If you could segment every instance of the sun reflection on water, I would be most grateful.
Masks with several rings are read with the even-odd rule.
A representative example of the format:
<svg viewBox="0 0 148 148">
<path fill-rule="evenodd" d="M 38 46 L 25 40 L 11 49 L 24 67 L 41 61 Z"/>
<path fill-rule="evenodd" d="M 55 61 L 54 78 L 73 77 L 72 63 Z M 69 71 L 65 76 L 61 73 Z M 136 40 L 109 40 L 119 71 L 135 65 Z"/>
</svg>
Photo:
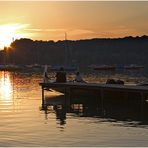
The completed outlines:
<svg viewBox="0 0 148 148">
<path fill-rule="evenodd" d="M 10 78 L 10 73 L 8 72 L 2 72 L 0 76 L 0 101 L 7 102 L 11 102 L 13 99 L 13 89 L 12 84 Z"/>
</svg>

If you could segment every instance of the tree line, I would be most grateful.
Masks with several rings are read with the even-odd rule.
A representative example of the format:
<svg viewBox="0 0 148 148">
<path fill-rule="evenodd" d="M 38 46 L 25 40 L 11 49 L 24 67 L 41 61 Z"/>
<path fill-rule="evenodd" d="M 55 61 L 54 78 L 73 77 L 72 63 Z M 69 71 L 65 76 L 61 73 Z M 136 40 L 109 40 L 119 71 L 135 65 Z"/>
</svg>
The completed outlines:
<svg viewBox="0 0 148 148">
<path fill-rule="evenodd" d="M 43 41 L 33 40 L 25 38 L 20 39 L 12 42 L 10 47 L 0 51 L 0 63 L 3 64 L 5 63 L 10 64 L 26 65 L 27 64 L 44 64 L 53 65 L 64 64 L 66 58 L 66 62 L 70 62 L 74 64 L 78 64 L 80 66 L 85 67 L 92 64 L 140 64 L 146 66 L 148 66 L 147 58 L 148 54 L 148 36 L 144 36 L 138 37 L 140 36 L 134 37 L 131 36 L 123 38 L 113 38 L 115 39 L 107 38 L 99 38 L 79 40 L 65 40 L 56 42 L 51 40 L 47 41 Z"/>
</svg>

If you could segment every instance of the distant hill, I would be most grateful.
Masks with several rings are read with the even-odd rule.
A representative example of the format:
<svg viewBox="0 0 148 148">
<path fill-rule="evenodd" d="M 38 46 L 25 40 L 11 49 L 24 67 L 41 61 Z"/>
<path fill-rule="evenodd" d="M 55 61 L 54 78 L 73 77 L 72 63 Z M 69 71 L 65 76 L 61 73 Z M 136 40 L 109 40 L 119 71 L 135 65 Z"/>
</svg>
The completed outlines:
<svg viewBox="0 0 148 148">
<path fill-rule="evenodd" d="M 68 57 L 70 62 L 71 61 L 72 61 L 76 63 L 80 66 L 82 67 L 87 66 L 93 64 L 140 64 L 146 66 L 144 67 L 148 67 L 148 61 L 147 63 L 148 53 L 148 36 L 134 37 L 130 37 L 110 39 L 110 38 L 105 39 L 105 38 L 100 39 L 100 38 L 82 40 L 78 40 L 72 41 L 74 40 L 60 41 L 55 42 L 53 41 L 34 41 L 30 39 L 22 39 L 16 40 L 12 43 L 10 48 L 7 50 L 0 51 L 0 63 L 4 63 L 5 62 L 9 63 L 22 64 L 35 64 L 33 63 L 42 64 L 47 64 L 51 65 L 60 64 L 64 64 L 65 58 Z"/>
</svg>

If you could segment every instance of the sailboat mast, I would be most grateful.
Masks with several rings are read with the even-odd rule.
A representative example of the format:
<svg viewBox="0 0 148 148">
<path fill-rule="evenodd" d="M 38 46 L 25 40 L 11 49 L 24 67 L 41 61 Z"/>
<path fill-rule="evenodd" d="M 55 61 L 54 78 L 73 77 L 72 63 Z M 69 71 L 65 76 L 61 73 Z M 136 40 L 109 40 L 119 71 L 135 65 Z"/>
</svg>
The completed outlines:
<svg viewBox="0 0 148 148">
<path fill-rule="evenodd" d="M 68 49 L 67 36 L 66 31 L 65 33 L 65 59 L 64 66 L 66 67 L 68 64 Z"/>
</svg>

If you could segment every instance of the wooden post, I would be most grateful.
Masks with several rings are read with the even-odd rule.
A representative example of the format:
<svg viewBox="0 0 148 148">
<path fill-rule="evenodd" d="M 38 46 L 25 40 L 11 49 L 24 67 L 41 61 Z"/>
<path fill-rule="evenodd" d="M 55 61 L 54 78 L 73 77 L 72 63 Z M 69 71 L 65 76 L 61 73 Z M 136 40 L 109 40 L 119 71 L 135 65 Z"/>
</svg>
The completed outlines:
<svg viewBox="0 0 148 148">
<path fill-rule="evenodd" d="M 141 115 L 141 120 L 143 120 L 143 115 L 144 103 L 144 96 L 143 92 L 139 93 L 141 94 L 141 113 L 140 117 Z"/>
<path fill-rule="evenodd" d="M 44 94 L 44 87 L 42 85 L 42 108 L 43 110 L 45 105 Z"/>
<path fill-rule="evenodd" d="M 64 101 L 65 99 L 65 104 L 64 104 L 67 110 L 67 100 L 66 96 L 67 98 L 66 91 L 66 86 L 64 89 L 64 94 L 65 98 Z"/>
<path fill-rule="evenodd" d="M 101 94 L 101 110 L 103 117 L 105 115 L 104 106 L 104 90 L 102 89 L 100 90 Z"/>
<path fill-rule="evenodd" d="M 67 111 L 70 112 L 71 105 L 70 107 L 71 101 L 71 88 L 69 87 L 70 88 L 65 88 L 65 99 Z"/>
<path fill-rule="evenodd" d="M 68 101 L 69 106 L 69 110 L 71 113 L 71 100 L 72 98 L 71 97 L 72 93 L 71 95 L 72 91 L 71 86 L 69 89 L 69 103 Z"/>
</svg>

